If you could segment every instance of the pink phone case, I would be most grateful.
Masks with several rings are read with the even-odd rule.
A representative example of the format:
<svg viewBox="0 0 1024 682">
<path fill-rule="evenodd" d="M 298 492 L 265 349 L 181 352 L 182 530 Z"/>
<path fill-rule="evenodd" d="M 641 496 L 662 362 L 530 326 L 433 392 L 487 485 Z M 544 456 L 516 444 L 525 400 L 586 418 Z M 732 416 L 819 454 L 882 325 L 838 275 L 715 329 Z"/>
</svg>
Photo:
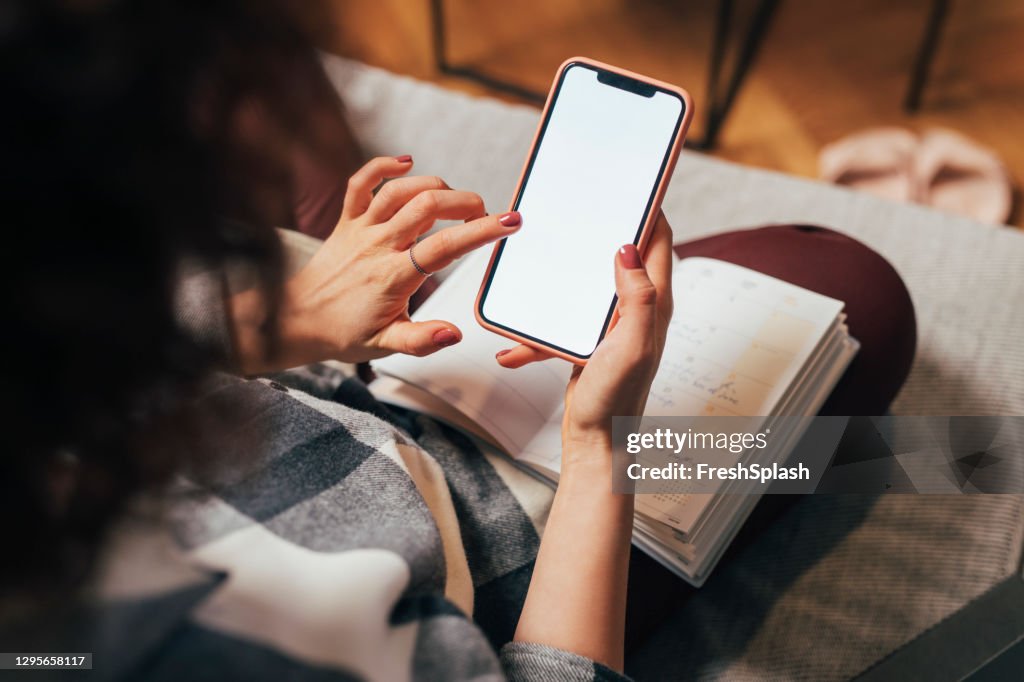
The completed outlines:
<svg viewBox="0 0 1024 682">
<path fill-rule="evenodd" d="M 641 231 L 637 250 L 645 255 L 651 232 L 658 216 L 668 181 L 672 177 L 693 113 L 692 99 L 687 91 L 679 87 L 585 57 L 574 57 L 563 62 L 556 73 L 536 132 L 522 169 L 513 197 L 513 204 L 520 193 L 535 149 L 540 139 L 542 129 L 552 104 L 556 88 L 563 72 L 572 64 L 585 64 L 640 81 L 672 92 L 680 96 L 684 103 L 683 117 L 669 154 L 668 162 L 656 188 L 651 210 Z M 586 365 L 587 359 L 579 358 L 548 345 L 524 337 L 487 322 L 480 313 L 480 307 L 485 288 L 495 264 L 500 245 L 500 241 L 494 248 L 474 305 L 474 312 L 477 322 L 486 329 L 522 344 L 536 348 L 554 357 L 559 357 L 579 365 Z M 611 330 L 617 322 L 618 310 L 613 313 L 607 332 Z"/>
</svg>

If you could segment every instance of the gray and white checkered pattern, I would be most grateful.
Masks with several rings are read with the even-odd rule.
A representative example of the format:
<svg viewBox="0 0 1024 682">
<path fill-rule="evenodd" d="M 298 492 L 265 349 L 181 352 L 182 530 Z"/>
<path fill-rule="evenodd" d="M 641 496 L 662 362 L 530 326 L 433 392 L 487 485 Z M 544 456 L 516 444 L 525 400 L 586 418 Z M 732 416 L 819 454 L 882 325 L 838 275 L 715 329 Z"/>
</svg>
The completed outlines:
<svg viewBox="0 0 1024 682">
<path fill-rule="evenodd" d="M 169 508 L 170 526 L 127 520 L 111 544 L 88 609 L 48 646 L 95 652 L 95 675 L 106 679 L 307 679 L 614 680 L 622 677 L 587 659 L 539 645 L 510 644 L 539 542 L 538 520 L 530 518 L 487 458 L 464 437 L 425 418 L 392 413 L 372 399 L 362 384 L 322 365 L 256 380 L 216 377 L 200 404 L 212 413 L 234 406 L 233 429 L 220 435 L 220 454 L 229 465 L 204 478 L 202 487 L 183 481 L 172 494 Z"/>
</svg>

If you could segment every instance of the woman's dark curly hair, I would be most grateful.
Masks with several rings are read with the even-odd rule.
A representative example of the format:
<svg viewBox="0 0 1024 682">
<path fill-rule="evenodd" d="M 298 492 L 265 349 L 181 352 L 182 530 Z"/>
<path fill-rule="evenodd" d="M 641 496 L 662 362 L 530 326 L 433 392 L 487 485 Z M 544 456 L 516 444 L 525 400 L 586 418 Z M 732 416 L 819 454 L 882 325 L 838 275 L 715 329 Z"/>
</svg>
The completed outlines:
<svg viewBox="0 0 1024 682">
<path fill-rule="evenodd" d="M 0 0 L 0 154 L 4 255 L 0 278 L 6 322 L 0 345 L 6 364 L 0 374 L 0 400 L 5 442 L 0 462 L 0 526 L 7 550 L 0 568 L 3 597 L 74 587 L 86 575 L 106 529 L 133 494 L 161 485 L 202 451 L 202 429 L 187 405 L 205 375 L 231 360 L 220 345 L 202 341 L 176 319 L 173 306 L 183 268 L 197 266 L 221 272 L 228 263 L 249 267 L 272 302 L 280 290 L 282 255 L 273 227 L 291 219 L 289 155 L 296 147 L 330 156 L 341 141 L 340 114 L 308 40 L 285 6 L 265 0 Z"/>
</svg>

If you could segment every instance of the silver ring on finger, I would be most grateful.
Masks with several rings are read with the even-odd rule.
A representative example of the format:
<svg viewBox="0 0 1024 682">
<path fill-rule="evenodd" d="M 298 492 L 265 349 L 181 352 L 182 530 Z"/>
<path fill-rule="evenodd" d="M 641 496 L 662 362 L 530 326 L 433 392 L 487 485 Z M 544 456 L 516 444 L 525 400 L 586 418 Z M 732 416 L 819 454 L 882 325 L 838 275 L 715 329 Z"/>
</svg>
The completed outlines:
<svg viewBox="0 0 1024 682">
<path fill-rule="evenodd" d="M 420 265 L 415 256 L 414 253 L 415 244 L 409 248 L 408 252 L 410 260 L 413 266 L 417 272 L 421 275 L 425 277 L 430 277 L 433 273 L 427 271 Z"/>
</svg>

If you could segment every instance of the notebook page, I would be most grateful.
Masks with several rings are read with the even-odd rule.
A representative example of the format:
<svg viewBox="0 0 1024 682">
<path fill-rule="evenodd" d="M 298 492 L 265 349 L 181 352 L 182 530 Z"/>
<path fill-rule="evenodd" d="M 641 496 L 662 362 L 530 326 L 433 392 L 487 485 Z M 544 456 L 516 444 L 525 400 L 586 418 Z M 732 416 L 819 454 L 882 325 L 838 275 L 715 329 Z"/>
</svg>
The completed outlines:
<svg viewBox="0 0 1024 682">
<path fill-rule="evenodd" d="M 726 262 L 702 258 L 688 258 L 676 265 L 673 281 L 675 312 L 662 362 L 649 398 L 645 416 L 696 415 L 766 416 L 773 413 L 843 309 L 844 303 Z M 636 511 L 688 533 L 700 518 L 714 495 L 677 493 L 637 495 Z"/>
<path fill-rule="evenodd" d="M 495 353 L 516 344 L 480 327 L 473 314 L 476 295 L 489 259 L 490 250 L 482 249 L 468 256 L 413 315 L 414 320 L 442 319 L 454 323 L 463 332 L 463 341 L 423 359 L 397 354 L 371 363 L 376 372 L 401 379 L 441 398 L 484 429 L 513 457 L 517 457 L 556 411 L 560 411 L 571 368 L 570 363 L 554 360 L 536 363 L 514 370 L 502 368 L 495 360 Z"/>
<path fill-rule="evenodd" d="M 367 387 L 378 401 L 412 411 L 427 415 L 438 421 L 446 424 L 487 444 L 496 451 L 502 452 L 500 444 L 477 424 L 451 405 L 432 394 L 414 385 L 387 375 L 378 375 Z"/>
<path fill-rule="evenodd" d="M 842 357 L 842 349 L 849 340 L 846 328 L 838 321 L 845 316 L 840 315 L 803 369 L 797 382 L 792 385 L 775 409 L 771 417 L 757 420 L 759 430 L 770 429 L 775 436 L 771 441 L 771 447 L 761 451 L 747 451 L 741 460 L 748 464 L 752 462 L 767 463 L 784 460 L 792 448 L 779 446 L 790 438 L 779 423 L 778 415 L 813 416 L 833 388 L 835 382 L 830 380 L 832 369 L 838 363 L 842 364 L 840 372 L 844 370 L 848 361 Z M 718 508 L 729 503 L 728 496 L 716 495 L 705 509 L 695 525 L 689 529 L 688 535 L 694 536 L 702 532 Z M 727 493 L 731 487 L 744 485 L 730 480 L 718 490 L 722 493 Z M 813 410 L 808 413 L 808 405 L 819 395 L 823 396 L 821 402 L 815 403 Z"/>
<path fill-rule="evenodd" d="M 661 523 L 648 522 L 645 516 L 637 515 L 635 525 L 637 532 L 633 539 L 640 538 L 643 549 L 659 557 L 669 568 L 698 587 L 738 530 L 756 503 L 756 498 L 744 496 L 716 496 L 716 503 L 729 502 L 728 510 L 720 514 L 713 514 L 714 521 L 708 521 L 692 540 L 678 530 Z M 831 348 L 815 361 L 815 368 L 809 373 L 814 379 L 805 383 L 798 393 L 788 398 L 785 413 L 812 416 L 816 414 L 858 350 L 859 344 L 846 335 L 845 329 L 840 329 Z M 785 440 L 778 443 L 777 452 L 790 453 L 803 433 L 785 434 Z"/>
<path fill-rule="evenodd" d="M 805 368 L 809 380 L 797 382 L 795 390 L 788 393 L 777 412 L 781 414 L 807 416 L 815 415 L 856 351 L 856 344 L 846 334 L 845 329 L 834 328 L 829 341 L 816 351 L 810 367 Z M 676 529 L 684 540 L 701 543 L 716 542 L 725 531 L 723 524 L 727 526 L 745 504 L 746 495 L 735 496 L 719 494 L 711 496 L 700 517 L 683 532 Z M 800 429 L 784 428 L 775 415 L 764 420 L 760 428 L 769 428 L 774 435 L 767 450 L 745 453 L 742 460 L 749 464 L 755 460 L 759 463 L 784 462 L 803 433 Z M 738 483 L 727 482 L 719 489 L 719 493 L 726 493 Z M 785 426 L 800 426 L 794 422 L 788 422 Z"/>
</svg>

